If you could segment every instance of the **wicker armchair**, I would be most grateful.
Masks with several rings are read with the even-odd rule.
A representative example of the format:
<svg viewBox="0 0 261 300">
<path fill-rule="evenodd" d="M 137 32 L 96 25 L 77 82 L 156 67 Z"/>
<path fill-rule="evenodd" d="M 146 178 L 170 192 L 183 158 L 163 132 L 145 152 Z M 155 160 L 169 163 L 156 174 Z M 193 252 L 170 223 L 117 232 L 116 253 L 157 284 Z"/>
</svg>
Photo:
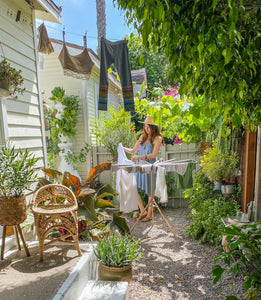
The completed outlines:
<svg viewBox="0 0 261 300">
<path fill-rule="evenodd" d="M 81 252 L 79 247 L 78 234 L 77 209 L 78 208 L 77 199 L 71 190 L 65 186 L 57 184 L 50 184 L 40 188 L 40 189 L 35 192 L 33 199 L 32 210 L 34 215 L 39 243 L 40 257 L 40 261 L 43 261 L 43 253 L 44 247 L 58 241 L 71 244 L 75 244 L 79 256 L 81 256 Z M 48 236 L 49 232 L 53 229 L 58 229 L 60 232 L 59 236 L 55 238 Z M 49 240 L 50 242 L 44 243 L 45 240 Z"/>
</svg>

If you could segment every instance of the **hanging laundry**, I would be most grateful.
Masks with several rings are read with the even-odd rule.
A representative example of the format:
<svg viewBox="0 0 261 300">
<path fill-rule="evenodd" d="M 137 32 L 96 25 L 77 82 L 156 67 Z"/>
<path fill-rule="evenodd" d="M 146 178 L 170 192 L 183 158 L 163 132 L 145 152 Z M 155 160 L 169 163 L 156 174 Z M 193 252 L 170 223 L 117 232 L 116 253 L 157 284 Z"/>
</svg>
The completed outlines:
<svg viewBox="0 0 261 300">
<path fill-rule="evenodd" d="M 119 193 L 120 197 L 120 211 L 127 213 L 131 212 L 138 209 L 138 195 L 137 190 L 136 177 L 135 173 L 128 173 L 125 169 L 121 169 L 117 171 L 116 176 L 116 189 Z M 135 164 L 130 160 L 128 160 L 124 151 L 122 147 L 122 144 L 120 143 L 117 148 L 118 154 L 118 164 L 127 165 Z"/>
<path fill-rule="evenodd" d="M 85 79 L 89 77 L 91 73 L 94 63 L 90 57 L 87 48 L 86 40 L 86 36 L 84 36 L 84 49 L 82 53 L 78 55 L 74 56 L 70 56 L 68 49 L 67 49 L 64 37 L 65 33 L 63 31 L 63 47 L 58 57 L 63 68 L 64 72 L 64 74 L 70 76 L 81 79 Z"/>
<path fill-rule="evenodd" d="M 107 71 L 109 67 L 113 64 L 120 78 L 122 88 L 122 92 L 124 101 L 124 107 L 126 111 L 134 111 L 134 106 L 133 91 L 131 73 L 129 62 L 128 49 L 127 44 L 127 40 L 125 40 L 114 42 L 109 41 L 104 38 L 101 38 L 101 53 L 100 72 L 100 76 L 99 97 L 98 110 L 107 111 L 108 85 L 108 76 Z"/>
<path fill-rule="evenodd" d="M 196 169 L 196 164 L 194 163 L 189 162 L 187 166 L 186 171 L 183 176 L 179 174 L 178 173 L 174 174 L 174 179 L 176 188 L 181 189 L 185 189 L 193 187 L 193 180 L 192 171 Z"/>
<path fill-rule="evenodd" d="M 53 52 L 54 52 L 54 50 L 50 40 L 49 39 L 46 28 L 43 22 L 38 28 L 39 33 L 38 50 L 39 53 L 49 54 Z"/>
<path fill-rule="evenodd" d="M 166 175 L 166 171 L 164 167 L 162 167 L 158 166 L 157 169 L 156 183 L 155 196 L 157 196 L 159 199 L 159 203 L 164 203 L 168 202 L 167 186 L 165 177 Z"/>
</svg>

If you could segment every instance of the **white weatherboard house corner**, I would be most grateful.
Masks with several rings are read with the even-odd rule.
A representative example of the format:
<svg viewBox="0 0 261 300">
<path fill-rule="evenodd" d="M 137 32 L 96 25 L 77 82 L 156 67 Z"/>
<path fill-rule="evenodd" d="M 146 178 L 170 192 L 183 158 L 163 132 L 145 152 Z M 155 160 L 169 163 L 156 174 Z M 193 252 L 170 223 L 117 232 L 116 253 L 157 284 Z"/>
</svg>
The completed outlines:
<svg viewBox="0 0 261 300">
<path fill-rule="evenodd" d="M 17 70 L 21 70 L 21 74 L 24 79 L 24 85 L 25 91 L 22 95 L 18 93 L 17 97 L 0 98 L 0 146 L 5 140 L 9 140 L 16 148 L 27 149 L 35 154 L 39 159 L 37 167 L 40 169 L 46 166 L 46 152 L 45 137 L 43 117 L 43 108 L 41 98 L 41 93 L 38 64 L 37 41 L 35 18 L 41 18 L 52 22 L 61 23 L 61 9 L 52 0 L 0 0 L 0 59 L 6 58 L 8 62 Z M 12 246 L 12 242 L 6 241 L 6 251 Z"/>
</svg>

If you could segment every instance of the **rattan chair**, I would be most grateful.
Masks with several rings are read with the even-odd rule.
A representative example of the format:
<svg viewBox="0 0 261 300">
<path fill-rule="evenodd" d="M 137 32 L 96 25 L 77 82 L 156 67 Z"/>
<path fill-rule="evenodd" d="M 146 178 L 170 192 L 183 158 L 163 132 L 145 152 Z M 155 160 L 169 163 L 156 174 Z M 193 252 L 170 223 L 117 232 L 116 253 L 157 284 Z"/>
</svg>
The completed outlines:
<svg viewBox="0 0 261 300">
<path fill-rule="evenodd" d="M 40 257 L 40 261 L 43 261 L 43 253 L 44 247 L 58 241 L 75 245 L 79 256 L 81 256 L 81 252 L 79 247 L 78 234 L 77 209 L 78 208 L 77 199 L 71 190 L 65 186 L 57 184 L 50 184 L 40 188 L 40 189 L 35 192 L 33 199 L 32 209 L 34 216 L 39 243 Z M 58 237 L 51 237 L 49 232 L 56 228 L 59 232 Z M 45 240 L 49 240 L 50 242 L 44 243 Z"/>
</svg>

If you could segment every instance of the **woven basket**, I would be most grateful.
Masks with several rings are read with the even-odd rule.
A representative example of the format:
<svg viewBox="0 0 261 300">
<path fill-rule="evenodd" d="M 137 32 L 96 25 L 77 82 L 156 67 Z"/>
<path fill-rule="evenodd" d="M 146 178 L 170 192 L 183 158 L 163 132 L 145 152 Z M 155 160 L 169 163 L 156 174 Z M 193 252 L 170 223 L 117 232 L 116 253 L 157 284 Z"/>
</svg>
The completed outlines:
<svg viewBox="0 0 261 300">
<path fill-rule="evenodd" d="M 4 226 L 13 225 L 17 225 L 23 222 L 27 217 L 27 207 L 25 197 L 22 197 L 18 198 L 6 199 L 0 198 L 0 225 L 6 225 Z"/>
</svg>

